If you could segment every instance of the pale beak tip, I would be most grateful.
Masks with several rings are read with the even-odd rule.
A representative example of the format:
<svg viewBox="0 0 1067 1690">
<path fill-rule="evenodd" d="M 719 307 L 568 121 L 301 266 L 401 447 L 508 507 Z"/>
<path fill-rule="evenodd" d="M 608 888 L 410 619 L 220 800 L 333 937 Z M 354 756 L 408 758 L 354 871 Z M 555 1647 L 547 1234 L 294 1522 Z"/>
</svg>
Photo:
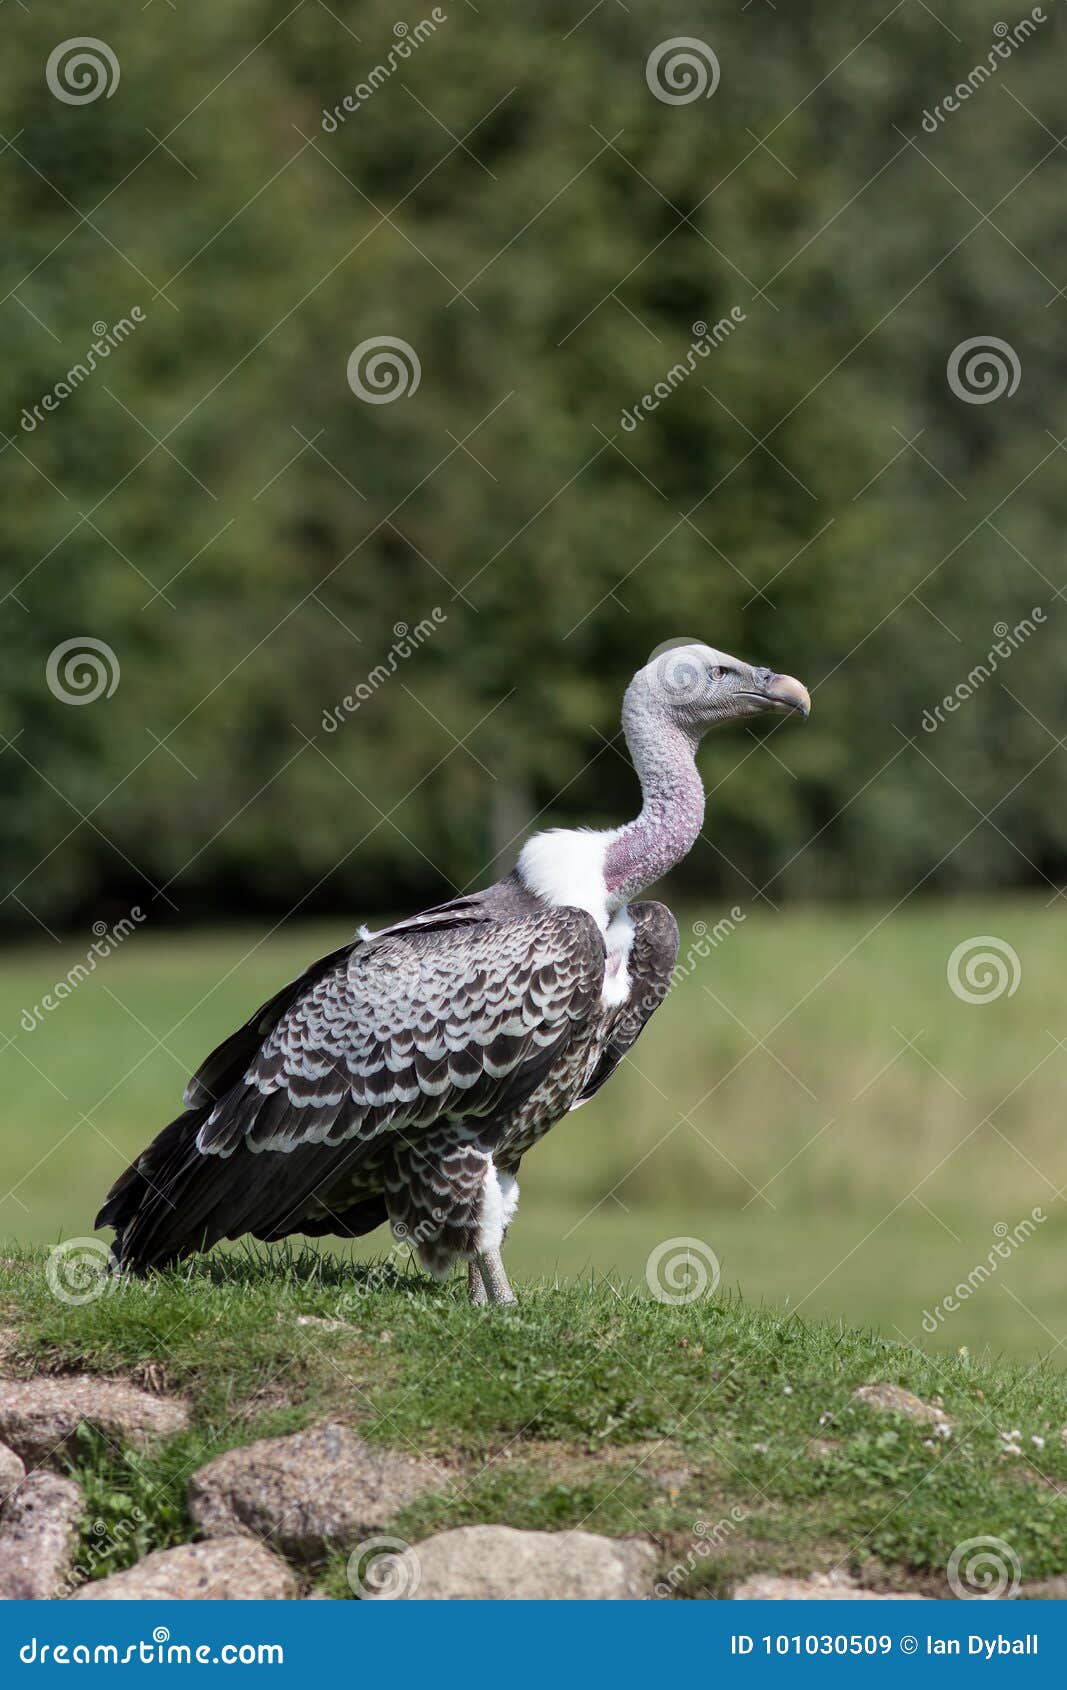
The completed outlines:
<svg viewBox="0 0 1067 1690">
<path fill-rule="evenodd" d="M 786 675 L 777 675 L 774 680 L 768 695 L 783 709 L 794 710 L 801 714 L 805 720 L 811 715 L 811 699 L 808 690 L 794 677 Z"/>
</svg>

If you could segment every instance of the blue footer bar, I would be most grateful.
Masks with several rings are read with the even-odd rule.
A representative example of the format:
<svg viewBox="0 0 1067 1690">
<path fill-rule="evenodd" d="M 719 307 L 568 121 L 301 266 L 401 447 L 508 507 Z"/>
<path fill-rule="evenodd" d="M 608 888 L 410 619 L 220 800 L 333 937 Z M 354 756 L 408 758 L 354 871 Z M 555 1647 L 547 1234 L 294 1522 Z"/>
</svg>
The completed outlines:
<svg viewBox="0 0 1067 1690">
<path fill-rule="evenodd" d="M 1059 1602 L 901 1602 L 482 1603 L 358 1602 L 221 1603 L 56 1602 L 0 1604 L 0 1683 L 107 1678 L 112 1685 L 150 1673 L 158 1684 L 176 1675 L 258 1677 L 280 1687 L 324 1668 L 344 1687 L 380 1674 L 379 1682 L 409 1682 L 426 1674 L 459 1683 L 473 1675 L 505 1690 L 612 1684 L 744 1685 L 842 1682 L 983 1683 L 1062 1681 L 1067 1653 L 1067 1604 Z"/>
</svg>

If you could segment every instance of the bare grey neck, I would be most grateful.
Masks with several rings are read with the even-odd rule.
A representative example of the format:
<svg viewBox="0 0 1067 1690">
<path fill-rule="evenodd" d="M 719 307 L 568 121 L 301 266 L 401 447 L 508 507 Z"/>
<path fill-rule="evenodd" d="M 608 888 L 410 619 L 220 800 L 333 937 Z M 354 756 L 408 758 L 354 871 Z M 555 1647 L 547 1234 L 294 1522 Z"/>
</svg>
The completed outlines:
<svg viewBox="0 0 1067 1690">
<path fill-rule="evenodd" d="M 644 696 L 630 688 L 624 701 L 623 728 L 630 754 L 641 783 L 643 803 L 637 818 L 617 831 L 608 847 L 604 864 L 604 876 L 611 906 L 617 909 L 658 880 L 688 854 L 702 827 L 705 805 L 704 788 L 694 759 L 698 740 L 672 721 Z"/>
</svg>

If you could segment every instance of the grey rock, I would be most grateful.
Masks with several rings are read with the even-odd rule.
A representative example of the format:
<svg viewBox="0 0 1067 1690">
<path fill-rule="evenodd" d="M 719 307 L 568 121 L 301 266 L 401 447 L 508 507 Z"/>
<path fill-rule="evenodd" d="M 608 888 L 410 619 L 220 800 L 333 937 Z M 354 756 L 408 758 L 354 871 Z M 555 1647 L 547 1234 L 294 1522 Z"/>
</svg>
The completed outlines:
<svg viewBox="0 0 1067 1690">
<path fill-rule="evenodd" d="M 77 1541 L 77 1524 L 83 1505 L 79 1487 L 70 1480 L 49 1472 L 39 1471 L 30 1474 L 6 1504 L 0 1531 L 0 1599 L 44 1600 L 54 1597 L 69 1570 Z"/>
<path fill-rule="evenodd" d="M 17 1454 L 5 1445 L 0 1445 L 0 1510 L 22 1481 L 25 1476 L 24 1464 Z"/>
<path fill-rule="evenodd" d="M 656 1557 L 653 1547 L 639 1540 L 610 1538 L 579 1531 L 556 1533 L 518 1530 L 503 1526 L 486 1525 L 457 1528 L 428 1538 L 408 1552 L 410 1571 L 405 1599 L 454 1600 L 649 1600 Z"/>
<path fill-rule="evenodd" d="M 869 1590 L 856 1585 L 843 1574 L 832 1572 L 827 1574 L 813 1574 L 804 1579 L 762 1575 L 753 1576 L 738 1585 L 732 1593 L 735 1600 L 926 1600 L 916 1592 L 882 1592 Z"/>
<path fill-rule="evenodd" d="M 0 1438 L 25 1461 L 37 1464 L 57 1461 L 69 1449 L 80 1424 L 86 1423 L 96 1427 L 117 1443 L 141 1446 L 181 1430 L 187 1424 L 187 1410 L 177 1400 L 153 1396 L 125 1382 L 86 1376 L 51 1376 L 22 1380 L 0 1380 Z"/>
<path fill-rule="evenodd" d="M 225 1453 L 195 1473 L 189 1484 L 189 1505 L 194 1520 L 207 1538 L 241 1533 L 267 1538 L 285 1553 L 300 1558 L 315 1558 L 331 1546 L 355 1546 L 423 1492 L 441 1485 L 443 1474 L 431 1464 L 370 1445 L 343 1426 L 330 1424 L 288 1436 L 261 1440 Z"/>
<path fill-rule="evenodd" d="M 18 1346 L 18 1331 L 14 1328 L 0 1325 L 0 1369 L 5 1367 Z M 7 1261 L 5 1265 L 12 1265 Z"/>
<path fill-rule="evenodd" d="M 172 1549 L 152 1552 L 136 1565 L 78 1589 L 73 1600 L 292 1600 L 298 1596 L 297 1582 L 285 1562 L 258 1543 L 243 1535 L 181 1545 Z"/>
<path fill-rule="evenodd" d="M 915 1394 L 896 1384 L 886 1383 L 876 1383 L 859 1387 L 853 1394 L 854 1400 L 880 1411 L 899 1413 L 919 1423 L 938 1426 L 951 1427 L 951 1422 L 941 1407 L 925 1403 Z"/>
</svg>

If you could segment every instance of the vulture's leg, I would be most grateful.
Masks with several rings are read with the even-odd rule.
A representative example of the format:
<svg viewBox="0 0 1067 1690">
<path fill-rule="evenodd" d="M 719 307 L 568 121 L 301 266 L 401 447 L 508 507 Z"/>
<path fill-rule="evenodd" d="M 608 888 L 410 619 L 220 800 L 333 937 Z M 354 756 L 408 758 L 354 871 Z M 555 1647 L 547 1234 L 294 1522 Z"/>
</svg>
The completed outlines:
<svg viewBox="0 0 1067 1690">
<path fill-rule="evenodd" d="M 468 1288 L 469 1302 L 472 1306 L 483 1305 L 488 1301 L 485 1285 L 476 1259 L 471 1259 L 468 1266 Z"/>
<path fill-rule="evenodd" d="M 512 1305 L 517 1301 L 511 1288 L 504 1268 L 499 1247 L 478 1253 L 471 1264 L 479 1273 L 489 1303 L 497 1305 Z"/>
</svg>

